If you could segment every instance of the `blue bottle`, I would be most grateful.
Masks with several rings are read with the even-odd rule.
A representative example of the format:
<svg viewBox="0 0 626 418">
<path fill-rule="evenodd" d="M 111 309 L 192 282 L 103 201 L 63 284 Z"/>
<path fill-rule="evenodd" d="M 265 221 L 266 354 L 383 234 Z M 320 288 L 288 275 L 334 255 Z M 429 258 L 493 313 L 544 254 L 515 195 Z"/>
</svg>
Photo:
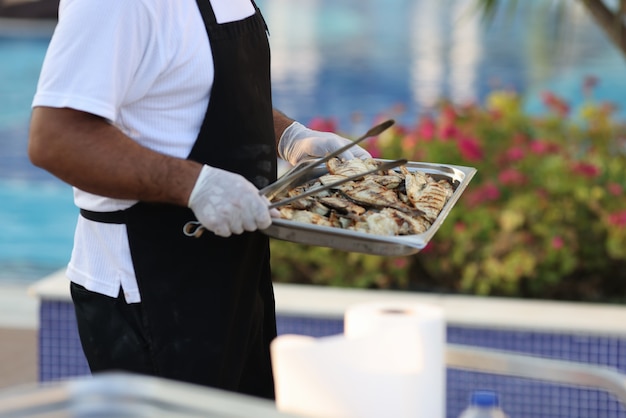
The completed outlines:
<svg viewBox="0 0 626 418">
<path fill-rule="evenodd" d="M 469 406 L 462 412 L 459 418 L 508 418 L 507 416 L 500 407 L 497 392 L 482 390 L 480 391 L 476 391 L 471 394 Z"/>
</svg>

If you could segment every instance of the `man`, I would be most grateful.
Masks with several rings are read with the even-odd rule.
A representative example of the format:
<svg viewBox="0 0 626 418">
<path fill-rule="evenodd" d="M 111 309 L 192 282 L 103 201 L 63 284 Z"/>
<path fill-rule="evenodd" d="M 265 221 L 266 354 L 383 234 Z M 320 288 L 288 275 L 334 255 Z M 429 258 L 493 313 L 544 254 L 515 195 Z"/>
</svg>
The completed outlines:
<svg viewBox="0 0 626 418">
<path fill-rule="evenodd" d="M 306 157 L 323 155 L 348 141 L 333 134 L 311 131 L 272 108 L 269 51 L 265 22 L 251 0 L 62 0 L 59 7 L 59 21 L 47 52 L 33 104 L 29 150 L 31 161 L 74 186 L 76 205 L 81 208 L 72 255 L 67 269 L 83 348 L 92 372 L 117 369 L 191 382 L 268 398 L 275 396 L 268 347 L 276 332 L 267 236 L 258 231 L 271 225 L 271 215 L 266 198 L 258 195 L 258 189 L 276 180 L 276 155 L 294 164 Z M 183 235 L 183 224 L 197 218 L 209 232 L 197 239 Z M 344 158 L 369 156 L 358 147 Z"/>
</svg>

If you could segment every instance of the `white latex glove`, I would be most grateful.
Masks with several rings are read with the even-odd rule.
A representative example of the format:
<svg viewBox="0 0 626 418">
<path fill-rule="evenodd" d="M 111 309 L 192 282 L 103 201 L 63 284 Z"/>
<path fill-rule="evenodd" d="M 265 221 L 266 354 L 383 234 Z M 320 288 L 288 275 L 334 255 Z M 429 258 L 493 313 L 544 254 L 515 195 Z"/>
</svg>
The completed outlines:
<svg viewBox="0 0 626 418">
<path fill-rule="evenodd" d="M 321 157 L 351 142 L 350 140 L 329 132 L 322 132 L 309 129 L 297 122 L 293 122 L 283 133 L 278 144 L 278 152 L 280 157 L 293 165 L 297 165 L 301 161 L 308 158 L 314 158 Z M 338 156 L 345 159 L 359 158 L 363 159 L 372 157 L 367 151 L 356 145 Z"/>
<path fill-rule="evenodd" d="M 269 201 L 266 197 L 259 195 L 259 190 L 250 182 L 241 175 L 210 166 L 204 165 L 197 179 L 189 199 L 188 207 L 192 209 L 198 220 L 204 227 L 219 236 L 227 237 L 233 234 L 240 234 L 244 231 L 252 231 L 269 227 L 271 223 Z"/>
</svg>

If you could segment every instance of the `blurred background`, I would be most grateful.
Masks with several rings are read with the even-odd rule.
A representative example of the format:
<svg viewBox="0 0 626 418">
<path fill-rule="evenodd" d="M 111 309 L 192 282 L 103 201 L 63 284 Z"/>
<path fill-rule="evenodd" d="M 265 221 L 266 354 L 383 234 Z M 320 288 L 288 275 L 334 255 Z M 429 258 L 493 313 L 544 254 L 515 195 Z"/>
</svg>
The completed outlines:
<svg viewBox="0 0 626 418">
<path fill-rule="evenodd" d="M 310 127 L 357 137 L 382 118 L 395 118 L 394 128 L 364 144 L 374 156 L 470 166 L 479 170 L 429 245 L 418 254 L 407 257 L 380 257 L 272 240 L 272 262 L 279 306 L 279 332 L 320 336 L 341 333 L 344 305 L 358 294 L 364 297 L 406 297 L 408 292 L 383 292 L 387 289 L 412 291 L 411 297 L 446 305 L 447 343 L 474 345 L 626 369 L 626 342 L 623 336 L 623 304 L 626 300 L 626 40 L 625 0 L 257 0 L 270 29 L 275 106 Z M 26 154 L 31 101 L 35 91 L 39 72 L 56 20 L 57 0 L 0 0 L 0 389 L 21 383 L 44 382 L 89 373 L 79 344 L 65 277 L 58 273 L 29 295 L 28 286 L 63 268 L 69 259 L 77 214 L 70 187 L 30 164 Z M 447 375 L 447 412 L 452 417 L 465 407 L 470 388 L 497 387 L 511 416 L 581 417 L 626 415 L 626 411 L 602 393 L 453 370 Z M 555 299 L 601 303 L 557 303 Z M 282 283 L 314 284 L 319 286 L 286 286 Z"/>
<path fill-rule="evenodd" d="M 626 59 L 620 48 L 590 11 L 579 1 L 527 0 L 523 1 L 431 0 L 257 0 L 269 26 L 272 55 L 275 106 L 301 122 L 336 130 L 348 136 L 359 135 L 382 116 L 394 117 L 402 128 L 413 129 L 423 116 L 437 114 L 444 99 L 457 106 L 483 105 L 494 91 L 513 92 L 523 114 L 528 117 L 546 114 L 546 91 L 566 104 L 573 118 L 589 99 L 589 90 L 585 88 L 585 80 L 594 80 L 593 96 L 611 104 L 613 121 L 621 121 L 626 115 Z M 0 283 L 30 283 L 65 266 L 70 254 L 77 211 L 73 206 L 71 188 L 31 165 L 26 155 L 30 103 L 35 90 L 39 71 L 54 25 L 54 2 L 4 1 L 0 28 Z M 323 284 L 372 287 L 402 287 L 403 279 L 390 284 L 398 275 L 409 274 L 410 266 L 390 277 L 362 282 L 327 279 Z M 498 287 L 484 288 L 452 285 L 444 291 L 507 293 Z M 26 4 L 36 20 L 22 20 Z M 292 270 L 286 270 L 277 280 L 294 275 Z M 597 2 L 616 8 L 618 2 Z M 467 165 L 480 166 L 476 161 L 464 161 Z M 377 270 L 392 267 L 375 264 Z M 282 260 L 282 253 L 279 247 L 276 255 Z M 442 290 L 434 283 L 430 289 Z"/>
</svg>

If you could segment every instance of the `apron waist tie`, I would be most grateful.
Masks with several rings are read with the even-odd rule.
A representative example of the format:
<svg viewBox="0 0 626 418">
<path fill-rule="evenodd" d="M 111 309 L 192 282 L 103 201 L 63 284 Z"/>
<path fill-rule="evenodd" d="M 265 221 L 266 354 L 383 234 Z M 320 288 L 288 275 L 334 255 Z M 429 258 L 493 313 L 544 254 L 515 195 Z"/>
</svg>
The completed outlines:
<svg viewBox="0 0 626 418">
<path fill-rule="evenodd" d="M 84 209 L 80 208 L 80 215 L 89 220 L 102 223 L 115 224 L 126 224 L 126 212 L 123 210 L 114 211 L 110 212 L 97 212 Z"/>
</svg>

